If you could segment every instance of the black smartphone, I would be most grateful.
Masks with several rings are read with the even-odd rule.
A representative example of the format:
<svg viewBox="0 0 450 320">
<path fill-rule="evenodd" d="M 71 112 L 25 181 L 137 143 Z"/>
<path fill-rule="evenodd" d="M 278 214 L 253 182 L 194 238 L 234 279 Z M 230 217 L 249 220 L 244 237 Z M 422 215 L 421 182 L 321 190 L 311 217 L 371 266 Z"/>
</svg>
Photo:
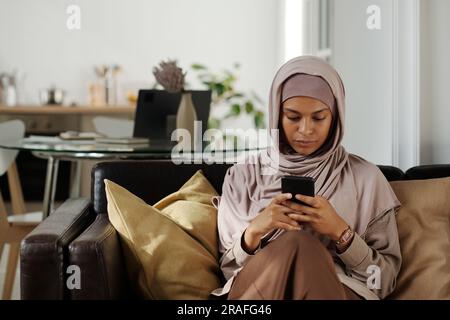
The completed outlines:
<svg viewBox="0 0 450 320">
<path fill-rule="evenodd" d="M 315 189 L 314 185 L 315 181 L 312 177 L 294 176 L 283 176 L 281 180 L 282 189 L 282 193 L 291 193 L 292 195 L 291 201 L 301 204 L 308 205 L 295 198 L 295 194 L 300 194 L 309 196 L 314 197 L 315 195 Z"/>
</svg>

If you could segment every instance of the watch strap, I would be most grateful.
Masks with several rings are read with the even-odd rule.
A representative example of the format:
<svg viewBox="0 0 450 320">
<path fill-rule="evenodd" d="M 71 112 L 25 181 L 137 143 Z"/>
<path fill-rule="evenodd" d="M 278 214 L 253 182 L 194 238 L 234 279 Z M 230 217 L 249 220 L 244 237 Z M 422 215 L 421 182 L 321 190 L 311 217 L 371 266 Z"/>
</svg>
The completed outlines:
<svg viewBox="0 0 450 320">
<path fill-rule="evenodd" d="M 335 242 L 337 246 L 338 245 L 342 245 L 348 243 L 351 239 L 353 235 L 354 232 L 352 230 L 350 226 L 348 226 L 342 233 L 339 239 Z"/>
</svg>

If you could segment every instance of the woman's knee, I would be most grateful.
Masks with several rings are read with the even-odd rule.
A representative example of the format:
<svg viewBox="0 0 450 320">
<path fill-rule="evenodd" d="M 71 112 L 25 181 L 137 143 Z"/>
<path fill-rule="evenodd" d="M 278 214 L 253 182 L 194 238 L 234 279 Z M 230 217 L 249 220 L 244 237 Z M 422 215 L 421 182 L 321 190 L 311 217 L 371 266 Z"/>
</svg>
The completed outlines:
<svg viewBox="0 0 450 320">
<path fill-rule="evenodd" d="M 296 249 L 301 248 L 304 246 L 308 247 L 321 245 L 320 241 L 312 235 L 306 231 L 302 230 L 298 231 L 286 231 L 276 239 L 273 241 L 278 242 L 279 246 Z"/>
<path fill-rule="evenodd" d="M 306 231 L 303 230 L 299 231 L 287 231 L 281 235 L 278 239 L 274 240 L 276 244 L 276 248 L 273 248 L 280 252 L 291 255 L 294 254 L 299 257 L 302 257 L 311 261 L 315 260 L 319 260 L 322 258 L 328 259 L 329 257 L 331 260 L 331 255 L 323 244 L 315 237 Z"/>
</svg>

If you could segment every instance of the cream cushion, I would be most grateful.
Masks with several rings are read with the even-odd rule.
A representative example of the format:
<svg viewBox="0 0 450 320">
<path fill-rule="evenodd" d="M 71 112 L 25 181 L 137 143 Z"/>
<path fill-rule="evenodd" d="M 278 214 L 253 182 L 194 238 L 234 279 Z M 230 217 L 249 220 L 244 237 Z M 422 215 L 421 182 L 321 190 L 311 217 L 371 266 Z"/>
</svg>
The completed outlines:
<svg viewBox="0 0 450 320">
<path fill-rule="evenodd" d="M 442 178 L 438 179 L 401 181 L 391 182 L 391 186 L 402 204 L 396 217 L 402 256 L 402 266 L 399 274 L 395 291 L 388 297 L 392 299 L 450 299 L 450 178 Z"/>
</svg>

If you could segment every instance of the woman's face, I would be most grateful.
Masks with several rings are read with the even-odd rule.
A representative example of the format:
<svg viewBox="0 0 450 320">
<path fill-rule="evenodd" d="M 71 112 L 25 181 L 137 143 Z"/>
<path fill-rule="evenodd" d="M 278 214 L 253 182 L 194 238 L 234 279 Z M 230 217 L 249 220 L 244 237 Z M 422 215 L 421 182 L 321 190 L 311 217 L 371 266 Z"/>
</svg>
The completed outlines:
<svg viewBox="0 0 450 320">
<path fill-rule="evenodd" d="M 307 156 L 313 153 L 321 147 L 325 142 L 328 136 L 332 122 L 332 114 L 328 106 L 319 100 L 308 97 L 293 97 L 283 102 L 280 117 L 283 131 L 287 141 L 292 148 L 300 155 Z"/>
</svg>

